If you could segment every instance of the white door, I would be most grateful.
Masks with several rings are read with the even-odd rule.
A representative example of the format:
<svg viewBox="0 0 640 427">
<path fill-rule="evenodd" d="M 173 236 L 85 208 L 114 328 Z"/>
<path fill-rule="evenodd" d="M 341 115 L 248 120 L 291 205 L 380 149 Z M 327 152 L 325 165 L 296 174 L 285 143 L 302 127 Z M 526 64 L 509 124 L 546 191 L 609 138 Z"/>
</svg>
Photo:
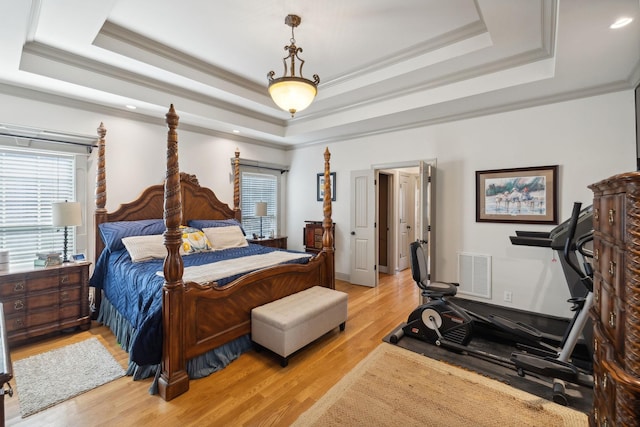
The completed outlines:
<svg viewBox="0 0 640 427">
<path fill-rule="evenodd" d="M 351 264 L 350 283 L 355 284 L 376 287 L 378 280 L 378 276 L 376 267 L 377 263 L 376 228 L 376 212 L 377 214 L 375 183 L 375 171 L 371 170 L 351 171 L 351 204 L 350 208 L 351 216 L 350 246 L 351 250 Z"/>
<path fill-rule="evenodd" d="M 399 173 L 398 204 L 398 228 L 397 232 L 398 240 L 398 272 L 407 269 L 409 265 L 409 244 L 413 239 L 413 233 L 411 227 L 413 220 L 414 205 L 412 202 L 414 194 L 412 183 L 410 175 L 403 173 Z"/>
</svg>

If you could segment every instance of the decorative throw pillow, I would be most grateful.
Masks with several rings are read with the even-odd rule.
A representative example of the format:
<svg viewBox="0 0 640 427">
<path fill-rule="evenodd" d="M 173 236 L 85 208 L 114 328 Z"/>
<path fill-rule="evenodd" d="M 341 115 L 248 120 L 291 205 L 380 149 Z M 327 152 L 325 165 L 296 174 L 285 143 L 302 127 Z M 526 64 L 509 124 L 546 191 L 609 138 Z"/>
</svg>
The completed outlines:
<svg viewBox="0 0 640 427">
<path fill-rule="evenodd" d="M 140 262 L 158 258 L 162 259 L 167 255 L 167 251 L 164 245 L 164 238 L 162 234 L 157 235 L 133 236 L 122 238 L 122 242 L 126 248 L 133 262 Z"/>
<path fill-rule="evenodd" d="M 220 227 L 204 228 L 203 230 L 209 241 L 213 250 L 219 250 L 231 248 L 248 246 L 248 243 L 240 227 L 238 226 L 228 226 L 226 227 Z"/>
<path fill-rule="evenodd" d="M 182 236 L 182 244 L 181 253 L 185 255 L 206 251 L 210 251 L 212 248 L 210 243 L 207 237 L 203 231 L 192 227 L 181 226 Z"/>
<path fill-rule="evenodd" d="M 223 227 L 235 226 L 239 226 L 244 236 L 246 233 L 242 227 L 241 223 L 235 219 L 211 220 L 200 220 L 197 219 L 188 221 L 189 226 L 203 230 L 206 228 Z"/>
<path fill-rule="evenodd" d="M 165 230 L 164 219 L 151 219 L 149 220 L 123 221 L 105 223 L 99 224 L 99 229 L 101 236 L 106 248 L 111 252 L 124 249 L 122 239 L 131 236 L 155 235 L 162 234 Z"/>
</svg>

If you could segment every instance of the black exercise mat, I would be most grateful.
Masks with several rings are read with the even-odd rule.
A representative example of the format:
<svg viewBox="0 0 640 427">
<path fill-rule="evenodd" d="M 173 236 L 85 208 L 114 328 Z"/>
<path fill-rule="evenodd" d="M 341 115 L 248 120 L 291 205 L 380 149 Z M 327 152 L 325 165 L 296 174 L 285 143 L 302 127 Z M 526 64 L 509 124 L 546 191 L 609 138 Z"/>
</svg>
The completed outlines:
<svg viewBox="0 0 640 427">
<path fill-rule="evenodd" d="M 514 368 L 500 365 L 493 362 L 486 361 L 466 354 L 457 353 L 405 335 L 396 345 L 419 354 L 441 361 L 474 371 L 545 399 L 552 401 L 552 380 L 527 374 L 525 377 L 518 376 Z M 592 388 L 566 383 L 566 391 L 569 407 L 589 414 L 592 410 L 593 394 Z M 478 337 L 474 337 L 469 346 L 472 349 L 484 351 L 508 359 L 515 349 L 511 346 Z M 382 339 L 391 344 L 390 337 L 403 326 L 400 325 Z"/>
</svg>

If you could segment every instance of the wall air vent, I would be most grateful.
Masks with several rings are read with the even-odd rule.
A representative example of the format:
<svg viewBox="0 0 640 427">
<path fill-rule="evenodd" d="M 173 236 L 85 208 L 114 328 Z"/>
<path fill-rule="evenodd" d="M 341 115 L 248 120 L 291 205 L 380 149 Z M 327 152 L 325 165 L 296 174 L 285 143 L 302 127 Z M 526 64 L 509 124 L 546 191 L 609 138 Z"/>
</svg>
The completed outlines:
<svg viewBox="0 0 640 427">
<path fill-rule="evenodd" d="M 458 252 L 458 280 L 459 284 L 458 293 L 484 298 L 491 299 L 491 256 L 487 255 L 475 254 L 463 252 Z"/>
</svg>

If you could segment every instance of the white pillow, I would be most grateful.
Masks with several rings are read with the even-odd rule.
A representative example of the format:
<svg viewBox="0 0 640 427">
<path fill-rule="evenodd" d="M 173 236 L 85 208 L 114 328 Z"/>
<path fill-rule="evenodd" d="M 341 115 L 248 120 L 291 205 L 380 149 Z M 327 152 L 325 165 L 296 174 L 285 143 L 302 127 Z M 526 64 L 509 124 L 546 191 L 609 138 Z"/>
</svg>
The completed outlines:
<svg viewBox="0 0 640 427">
<path fill-rule="evenodd" d="M 210 243 L 213 250 L 219 250 L 231 248 L 248 246 L 248 243 L 240 227 L 238 226 L 228 226 L 226 227 L 220 227 L 204 228 L 203 230 Z"/>
<path fill-rule="evenodd" d="M 156 258 L 165 258 L 167 254 L 166 248 L 164 245 L 164 238 L 162 234 L 156 235 L 132 236 L 123 238 L 122 241 L 128 252 L 133 262 L 138 262 L 145 261 Z"/>
</svg>

